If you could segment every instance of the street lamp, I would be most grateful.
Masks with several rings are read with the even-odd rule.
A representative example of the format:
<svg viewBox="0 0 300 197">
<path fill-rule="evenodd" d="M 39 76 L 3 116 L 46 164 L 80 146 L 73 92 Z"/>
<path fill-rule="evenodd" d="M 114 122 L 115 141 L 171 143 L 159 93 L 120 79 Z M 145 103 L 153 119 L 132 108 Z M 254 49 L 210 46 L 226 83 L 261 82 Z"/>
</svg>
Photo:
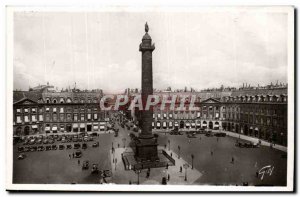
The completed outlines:
<svg viewBox="0 0 300 197">
<path fill-rule="evenodd" d="M 170 140 L 168 140 L 169 148 L 168 150 L 170 151 Z"/>
<path fill-rule="evenodd" d="M 178 144 L 178 159 L 180 159 L 180 146 Z"/>
<path fill-rule="evenodd" d="M 114 162 L 115 160 L 115 172 L 116 170 L 117 158 L 115 158 Z"/>
<path fill-rule="evenodd" d="M 187 181 L 187 168 L 190 166 L 188 164 L 184 164 L 183 167 L 185 170 L 185 179 L 183 180 Z"/>
<path fill-rule="evenodd" d="M 137 175 L 138 180 L 137 178 L 137 183 L 139 186 L 139 175 L 141 172 L 141 170 L 135 170 L 135 172 L 138 176 Z"/>
<path fill-rule="evenodd" d="M 195 155 L 191 154 L 192 162 L 192 170 L 193 168 L 193 164 L 194 156 Z"/>
</svg>

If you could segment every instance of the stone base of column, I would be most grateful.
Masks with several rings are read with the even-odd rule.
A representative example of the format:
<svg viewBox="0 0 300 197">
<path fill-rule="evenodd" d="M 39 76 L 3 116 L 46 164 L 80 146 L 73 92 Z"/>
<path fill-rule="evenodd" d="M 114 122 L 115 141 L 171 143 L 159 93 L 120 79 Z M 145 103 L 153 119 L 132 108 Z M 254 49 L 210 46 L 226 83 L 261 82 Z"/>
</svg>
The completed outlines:
<svg viewBox="0 0 300 197">
<path fill-rule="evenodd" d="M 154 137 L 150 138 L 139 138 L 136 142 L 135 159 L 136 157 L 137 162 L 144 162 L 155 161 L 159 161 L 157 146 L 158 146 L 157 141 Z"/>
</svg>

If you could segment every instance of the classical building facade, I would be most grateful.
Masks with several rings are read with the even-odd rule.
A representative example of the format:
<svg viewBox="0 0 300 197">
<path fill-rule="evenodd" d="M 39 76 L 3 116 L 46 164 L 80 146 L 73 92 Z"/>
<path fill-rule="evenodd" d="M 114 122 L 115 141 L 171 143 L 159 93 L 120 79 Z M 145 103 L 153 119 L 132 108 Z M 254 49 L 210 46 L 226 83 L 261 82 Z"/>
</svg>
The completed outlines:
<svg viewBox="0 0 300 197">
<path fill-rule="evenodd" d="M 166 96 L 172 97 L 172 95 L 196 95 L 197 99 L 196 100 L 195 105 L 200 110 L 192 111 L 187 109 L 178 111 L 176 110 L 171 110 L 168 106 L 163 110 L 161 110 L 161 103 L 157 104 L 154 108 L 152 127 L 154 131 L 169 131 L 175 128 L 185 131 L 192 130 L 199 128 L 204 128 L 229 131 L 245 135 L 254 137 L 268 141 L 272 141 L 279 144 L 287 145 L 287 87 L 274 88 L 263 88 L 247 89 L 227 91 L 189 92 L 156 92 L 155 94 L 161 97 Z M 139 114 L 132 113 L 133 115 L 133 119 L 139 120 Z M 175 105 L 176 106 L 180 105 L 180 100 L 176 100 Z"/>
<path fill-rule="evenodd" d="M 111 114 L 106 111 L 100 111 L 99 102 L 103 95 L 101 90 L 87 91 L 72 90 L 61 92 L 48 91 L 48 87 L 46 86 L 41 89 L 36 89 L 29 91 L 14 91 L 13 95 L 14 99 L 13 108 L 13 123 L 14 135 L 21 136 L 26 135 L 50 133 L 69 132 L 89 132 L 105 130 Z"/>
</svg>

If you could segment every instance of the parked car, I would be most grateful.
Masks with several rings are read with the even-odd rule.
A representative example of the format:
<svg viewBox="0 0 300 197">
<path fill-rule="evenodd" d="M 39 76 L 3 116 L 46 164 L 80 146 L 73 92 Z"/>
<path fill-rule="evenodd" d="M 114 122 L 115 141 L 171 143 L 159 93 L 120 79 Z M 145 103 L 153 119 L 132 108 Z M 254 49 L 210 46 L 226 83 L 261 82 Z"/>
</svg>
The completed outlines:
<svg viewBox="0 0 300 197">
<path fill-rule="evenodd" d="M 89 160 L 88 162 L 87 160 L 83 162 L 82 169 L 85 170 L 89 168 Z"/>
<path fill-rule="evenodd" d="M 48 144 L 53 144 L 54 142 L 53 138 L 52 140 L 51 138 L 48 142 L 50 143 Z"/>
<path fill-rule="evenodd" d="M 82 149 L 87 149 L 87 144 L 85 143 L 82 144 Z"/>
<path fill-rule="evenodd" d="M 48 139 L 44 139 L 43 142 L 43 144 L 48 144 Z"/>
<path fill-rule="evenodd" d="M 72 145 L 71 144 L 67 145 L 66 149 L 67 148 L 68 149 L 72 149 Z"/>
<path fill-rule="evenodd" d="M 81 158 L 82 156 L 82 152 L 79 150 L 78 149 L 75 153 L 75 158 Z"/>
<path fill-rule="evenodd" d="M 99 147 L 99 142 L 95 142 L 97 143 L 93 143 L 92 147 Z"/>
<path fill-rule="evenodd" d="M 44 151 L 45 149 L 45 147 L 43 146 L 38 146 L 37 151 Z"/>
<path fill-rule="evenodd" d="M 51 150 L 51 146 L 49 145 L 47 146 L 46 147 L 46 151 L 47 151 Z"/>
<path fill-rule="evenodd" d="M 30 151 L 30 147 L 25 147 L 24 150 L 24 152 L 29 152 Z"/>
<path fill-rule="evenodd" d="M 94 164 L 92 165 L 92 169 L 91 173 L 98 173 L 99 172 L 98 168 L 98 164 Z"/>
<path fill-rule="evenodd" d="M 24 152 L 24 147 L 18 147 L 18 152 Z"/>
<path fill-rule="evenodd" d="M 32 146 L 31 148 L 30 146 L 30 151 L 33 152 L 37 151 L 37 147 L 36 146 Z"/>
<path fill-rule="evenodd" d="M 57 150 L 57 145 L 53 145 L 51 146 L 52 150 Z"/>
<path fill-rule="evenodd" d="M 18 160 L 22 160 L 26 158 L 26 155 L 22 153 L 19 155 L 18 156 Z"/>
<path fill-rule="evenodd" d="M 76 144 L 74 144 L 74 149 L 78 149 L 82 146 L 78 143 Z"/>
<path fill-rule="evenodd" d="M 59 150 L 62 150 L 66 147 L 64 145 L 59 145 Z"/>
</svg>

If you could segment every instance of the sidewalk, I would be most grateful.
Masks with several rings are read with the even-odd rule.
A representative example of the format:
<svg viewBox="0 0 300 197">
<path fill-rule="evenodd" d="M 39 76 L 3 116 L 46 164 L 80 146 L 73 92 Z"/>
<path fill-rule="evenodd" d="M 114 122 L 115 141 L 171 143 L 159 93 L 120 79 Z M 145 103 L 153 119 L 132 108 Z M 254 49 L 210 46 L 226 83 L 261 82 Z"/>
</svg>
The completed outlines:
<svg viewBox="0 0 300 197">
<path fill-rule="evenodd" d="M 261 140 L 261 145 L 270 147 L 270 142 L 267 142 L 263 140 L 256 138 L 248 136 L 242 135 L 244 134 L 235 133 L 227 131 L 221 131 L 227 134 L 229 136 L 233 137 L 238 138 L 249 141 L 254 143 L 258 143 L 258 140 Z M 287 147 L 280 145 L 276 144 L 273 148 L 284 152 L 287 152 Z M 212 131 L 215 132 L 217 131 Z"/>
<path fill-rule="evenodd" d="M 142 170 L 139 175 L 132 170 L 125 170 L 121 155 L 125 150 L 124 148 L 116 148 L 114 156 L 117 160 L 116 165 L 113 161 L 113 155 L 111 151 L 110 152 L 111 157 L 110 162 L 111 160 L 113 178 L 113 182 L 119 184 L 129 184 L 129 180 L 133 184 L 137 184 L 138 175 L 139 177 L 139 183 L 144 185 L 151 184 L 161 184 L 163 177 L 167 177 L 169 173 L 170 179 L 166 184 L 181 185 L 188 185 L 195 184 L 193 183 L 203 175 L 200 172 L 194 168 L 192 171 L 191 164 L 189 164 L 184 160 L 182 158 L 178 159 L 178 155 L 171 151 L 165 151 L 170 155 L 172 152 L 172 156 L 175 160 L 175 166 L 169 166 L 167 170 L 165 167 L 157 168 L 151 168 L 150 177 L 146 178 L 147 169 Z M 187 181 L 185 181 L 185 170 L 186 169 L 182 168 L 182 172 L 179 172 L 180 166 L 183 166 L 183 164 L 188 164 L 189 166 L 187 169 Z M 127 152 L 132 150 L 130 148 L 126 148 Z M 162 149 L 162 146 L 157 148 Z"/>
</svg>

